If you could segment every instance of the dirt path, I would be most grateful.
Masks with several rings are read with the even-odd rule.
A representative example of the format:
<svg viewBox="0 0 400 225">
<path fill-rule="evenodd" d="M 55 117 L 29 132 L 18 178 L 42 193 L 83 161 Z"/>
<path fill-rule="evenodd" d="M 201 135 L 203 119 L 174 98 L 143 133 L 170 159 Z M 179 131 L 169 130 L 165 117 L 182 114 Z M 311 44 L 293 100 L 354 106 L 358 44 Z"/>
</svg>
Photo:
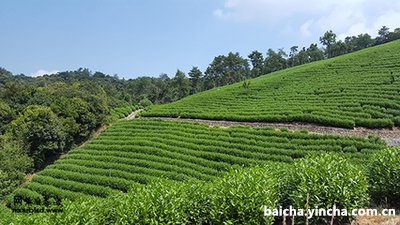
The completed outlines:
<svg viewBox="0 0 400 225">
<path fill-rule="evenodd" d="M 354 225 L 400 225 L 400 217 L 398 216 L 390 216 L 392 217 L 386 216 L 360 216 L 351 224 Z"/>
<path fill-rule="evenodd" d="M 334 134 L 352 136 L 350 135 L 357 136 L 368 137 L 369 135 L 373 135 L 378 136 L 385 140 L 389 146 L 400 146 L 400 128 L 386 129 L 370 129 L 361 127 L 357 127 L 353 129 L 340 128 L 332 127 L 301 123 L 275 123 L 253 122 L 246 122 L 226 121 L 210 120 L 196 119 L 176 118 L 172 118 L 160 117 L 160 119 L 166 120 L 196 122 L 208 124 L 209 126 L 213 126 L 228 127 L 234 125 L 244 125 L 256 127 L 273 127 L 277 129 L 283 128 L 287 128 L 290 130 L 296 130 L 307 129 L 310 133 L 327 134 Z"/>
<path fill-rule="evenodd" d="M 143 110 L 144 109 L 140 109 L 136 110 L 129 114 L 126 118 L 127 120 L 131 120 L 135 118 L 137 114 Z"/>
</svg>

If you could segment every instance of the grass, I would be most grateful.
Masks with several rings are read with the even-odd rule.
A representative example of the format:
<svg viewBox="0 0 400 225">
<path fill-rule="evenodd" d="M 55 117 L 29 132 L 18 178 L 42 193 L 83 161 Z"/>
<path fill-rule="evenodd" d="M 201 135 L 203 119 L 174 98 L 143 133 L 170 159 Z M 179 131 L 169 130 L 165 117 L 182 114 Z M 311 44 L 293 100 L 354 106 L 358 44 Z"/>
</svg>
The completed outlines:
<svg viewBox="0 0 400 225">
<path fill-rule="evenodd" d="M 284 122 L 305 122 L 338 127 L 351 128 L 358 126 L 373 128 L 389 128 L 400 125 L 400 40 L 330 59 L 291 68 L 262 76 L 251 80 L 248 89 L 241 83 L 213 89 L 190 96 L 173 103 L 162 105 L 155 105 L 140 114 L 143 116 L 154 117 L 173 117 L 241 121 Z"/>
</svg>

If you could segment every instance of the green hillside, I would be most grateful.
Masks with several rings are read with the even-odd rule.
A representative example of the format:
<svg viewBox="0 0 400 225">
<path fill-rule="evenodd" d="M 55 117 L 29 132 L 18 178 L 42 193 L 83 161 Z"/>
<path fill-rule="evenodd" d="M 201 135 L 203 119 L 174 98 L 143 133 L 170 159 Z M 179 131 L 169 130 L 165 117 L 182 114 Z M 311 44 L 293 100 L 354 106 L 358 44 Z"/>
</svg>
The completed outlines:
<svg viewBox="0 0 400 225">
<path fill-rule="evenodd" d="M 121 120 L 110 127 L 99 136 L 83 146 L 70 152 L 63 158 L 34 176 L 32 181 L 23 189 L 18 189 L 14 194 L 35 198 L 35 196 L 58 196 L 65 198 L 74 199 L 80 197 L 94 196 L 105 197 L 112 193 L 120 191 L 125 192 L 135 183 L 146 184 L 159 178 L 178 181 L 189 180 L 209 181 L 221 176 L 234 165 L 248 166 L 269 161 L 282 162 L 291 162 L 296 158 L 301 158 L 310 153 L 323 151 L 338 152 L 350 156 L 356 161 L 364 161 L 369 154 L 383 148 L 384 144 L 376 138 L 364 139 L 365 138 L 310 134 L 306 132 L 293 132 L 285 130 L 277 131 L 271 128 L 255 128 L 244 126 L 236 126 L 228 128 L 208 127 L 207 125 L 184 122 L 178 122 L 149 119 L 139 119 L 131 121 Z"/>
<path fill-rule="evenodd" d="M 250 80 L 250 84 L 247 88 L 243 82 L 207 91 L 184 98 L 179 101 L 164 105 L 156 105 L 143 112 L 142 116 L 151 116 L 193 118 L 240 121 L 287 122 L 305 122 L 331 126 L 351 128 L 358 126 L 373 128 L 400 126 L 400 40 L 366 49 L 353 53 L 284 70 L 269 74 Z"/>
</svg>

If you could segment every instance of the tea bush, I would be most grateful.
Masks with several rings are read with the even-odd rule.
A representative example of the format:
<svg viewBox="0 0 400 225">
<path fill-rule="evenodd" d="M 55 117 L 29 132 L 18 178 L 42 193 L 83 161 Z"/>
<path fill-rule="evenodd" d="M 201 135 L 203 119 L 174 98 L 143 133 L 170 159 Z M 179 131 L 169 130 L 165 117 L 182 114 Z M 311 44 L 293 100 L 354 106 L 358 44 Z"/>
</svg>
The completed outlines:
<svg viewBox="0 0 400 225">
<path fill-rule="evenodd" d="M 278 178 L 274 172 L 274 163 L 267 166 L 252 168 L 244 168 L 233 170 L 215 182 L 202 182 L 198 181 L 184 182 L 178 182 L 161 180 L 153 182 L 147 185 L 133 185 L 132 189 L 126 194 L 114 194 L 106 199 L 79 198 L 72 202 L 68 200 L 63 201 L 63 212 L 54 214 L 34 214 L 27 216 L 15 214 L 13 220 L 10 212 L 4 211 L 3 218 L 0 218 L 0 223 L 7 221 L 12 221 L 16 224 L 27 224 L 31 225 L 40 224 L 107 224 L 268 224 L 272 225 L 274 220 L 272 216 L 263 216 L 263 205 L 274 209 L 279 201 L 278 188 Z"/>
<path fill-rule="evenodd" d="M 310 156 L 301 160 L 296 161 L 288 171 L 288 177 L 286 182 L 286 186 L 287 196 L 291 205 L 297 209 L 332 209 L 334 205 L 339 209 L 346 209 L 350 212 L 350 210 L 359 208 L 365 205 L 369 201 L 368 191 L 368 180 L 363 168 L 355 165 L 348 159 L 339 155 L 331 153 Z M 331 218 L 317 217 L 313 216 L 310 220 L 310 224 L 327 224 Z M 341 217 L 335 217 L 336 221 L 341 220 L 348 220 L 351 218 Z M 298 223 L 305 222 L 304 218 L 300 219 L 296 218 Z"/>
<path fill-rule="evenodd" d="M 323 151 L 336 152 L 346 156 L 351 156 L 353 161 L 365 162 L 371 153 L 384 148 L 385 144 L 382 140 L 375 138 L 348 137 L 333 135 L 320 135 L 301 132 L 294 132 L 284 129 L 279 131 L 269 128 L 255 128 L 244 126 L 226 128 L 208 127 L 207 125 L 184 122 L 165 121 L 150 119 L 138 119 L 130 121 L 120 120 L 111 126 L 99 136 L 77 149 L 71 151 L 63 158 L 37 174 L 26 188 L 45 196 L 59 193 L 64 196 L 68 196 L 74 199 L 80 196 L 92 195 L 106 198 L 111 192 L 118 191 L 126 192 L 134 184 L 147 184 L 159 179 L 178 181 L 196 180 L 203 181 L 212 181 L 229 171 L 233 165 L 240 166 L 248 166 L 259 165 L 269 162 L 277 162 L 290 163 L 309 154 Z"/>
<path fill-rule="evenodd" d="M 370 191 L 371 195 L 377 204 L 388 204 L 396 206 L 400 206 L 400 149 L 389 148 L 382 151 L 378 152 L 372 157 L 367 169 L 369 178 L 370 186 L 371 184 Z"/>
</svg>

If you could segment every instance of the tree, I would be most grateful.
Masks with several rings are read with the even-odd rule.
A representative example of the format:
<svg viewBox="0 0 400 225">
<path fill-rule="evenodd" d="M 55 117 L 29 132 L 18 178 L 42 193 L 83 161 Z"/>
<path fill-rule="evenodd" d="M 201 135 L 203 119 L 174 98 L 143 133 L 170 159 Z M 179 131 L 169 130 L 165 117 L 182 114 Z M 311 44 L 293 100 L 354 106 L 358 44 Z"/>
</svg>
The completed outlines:
<svg viewBox="0 0 400 225">
<path fill-rule="evenodd" d="M 336 34 L 331 31 L 333 30 L 328 30 L 330 31 L 325 32 L 323 36 L 321 37 L 320 38 L 320 43 L 325 46 L 326 46 L 326 54 L 328 58 L 332 57 L 333 53 L 330 47 L 336 43 Z"/>
<path fill-rule="evenodd" d="M 0 135 L 0 199 L 1 199 L 13 191 L 12 190 L 19 186 L 26 172 L 29 172 L 32 166 L 32 161 L 17 141 L 13 140 L 9 135 Z"/>
<path fill-rule="evenodd" d="M 294 56 L 298 53 L 298 48 L 300 47 L 296 46 L 292 46 L 290 49 L 289 57 L 293 57 Z"/>
<path fill-rule="evenodd" d="M 388 27 L 384 26 L 383 27 L 379 29 L 378 34 L 379 35 L 376 39 L 376 40 L 378 44 L 382 44 L 388 41 L 388 36 L 390 32 Z"/>
<path fill-rule="evenodd" d="M 386 41 L 392 41 L 400 39 L 400 28 L 396 28 L 393 32 L 389 32 L 388 36 L 387 34 L 387 38 L 388 40 Z"/>
<path fill-rule="evenodd" d="M 17 113 L 21 112 L 25 108 L 28 103 L 28 102 L 32 97 L 36 91 L 34 87 L 30 85 L 21 85 L 14 81 L 10 81 L 3 86 L 0 92 L 0 99 L 1 99 L 9 105 Z"/>
<path fill-rule="evenodd" d="M 139 101 L 139 105 L 141 105 L 143 107 L 147 107 L 153 104 L 149 99 L 145 98 Z"/>
<path fill-rule="evenodd" d="M 155 103 L 166 103 L 171 102 L 173 101 L 172 92 L 170 86 L 171 80 L 167 74 L 163 73 L 159 75 L 159 78 L 154 80 L 154 85 L 156 89 L 156 93 L 154 98 L 152 98 L 152 101 Z"/>
<path fill-rule="evenodd" d="M 288 67 L 292 67 L 298 65 L 299 65 L 297 54 L 298 54 L 298 48 L 300 47 L 296 46 L 293 46 L 290 48 L 289 57 L 287 61 Z"/>
<path fill-rule="evenodd" d="M 90 111 L 90 105 L 85 101 L 79 97 L 68 98 L 61 96 L 54 100 L 50 105 L 50 107 L 54 113 L 58 116 L 63 125 L 67 135 L 66 138 L 66 147 L 69 148 L 75 143 L 79 143 L 87 139 L 95 128 L 97 123 L 95 115 Z"/>
<path fill-rule="evenodd" d="M 318 48 L 317 44 L 311 44 L 307 49 L 303 47 L 299 52 L 298 50 L 298 46 L 295 46 L 291 47 L 291 50 L 289 55 L 288 64 L 289 67 L 300 65 L 311 62 L 324 59 L 324 52 L 320 49 Z"/>
<path fill-rule="evenodd" d="M 328 30 L 330 31 L 326 31 L 322 37 L 320 37 L 320 40 L 321 44 L 327 47 L 328 47 L 332 45 L 336 42 L 336 34 L 331 31 L 333 30 Z"/>
<path fill-rule="evenodd" d="M 330 46 L 329 51 L 329 57 L 334 57 L 345 54 L 349 52 L 346 43 L 340 40 L 340 41 L 334 43 Z"/>
<path fill-rule="evenodd" d="M 248 55 L 248 59 L 249 58 L 252 65 L 251 74 L 252 77 L 257 77 L 261 75 L 262 75 L 264 66 L 264 59 L 262 53 L 261 53 L 257 51 L 253 51 L 252 53 Z"/>
<path fill-rule="evenodd" d="M 63 130 L 63 126 L 55 114 L 47 107 L 35 105 L 32 105 L 27 107 L 25 111 L 18 118 L 11 122 L 11 132 L 17 140 L 21 140 L 30 157 L 33 159 L 35 168 L 40 168 L 47 157 L 61 153 L 64 149 L 65 143 L 65 133 Z"/>
<path fill-rule="evenodd" d="M 264 69 L 265 73 L 269 73 L 286 68 L 287 66 L 287 60 L 283 57 L 287 55 L 286 54 L 281 48 L 277 53 L 271 49 L 269 49 L 267 53 L 267 56 L 264 63 Z"/>
<path fill-rule="evenodd" d="M 173 79 L 172 88 L 174 91 L 174 99 L 177 100 L 187 96 L 188 94 L 189 96 L 191 84 L 189 80 L 186 76 L 185 73 L 179 70 L 178 69 L 175 76 Z"/>
<path fill-rule="evenodd" d="M 297 64 L 295 65 L 301 65 L 307 63 L 311 62 L 310 61 L 310 58 L 308 50 L 304 47 L 303 46 L 302 50 L 298 51 L 300 52 L 295 56 L 296 60 L 294 60 Z"/>
<path fill-rule="evenodd" d="M 0 68 L 0 87 L 2 86 L 8 81 L 12 79 L 13 79 L 12 73 L 1 67 Z"/>
<path fill-rule="evenodd" d="M 320 49 L 318 48 L 317 44 L 313 43 L 315 44 L 311 44 L 307 50 L 306 50 L 308 58 L 310 62 L 316 61 L 324 59 L 324 52 Z"/>
<path fill-rule="evenodd" d="M 238 54 L 240 53 L 234 53 L 230 52 L 227 56 L 222 55 L 215 57 L 213 61 L 206 70 L 205 75 L 204 81 L 205 89 L 209 89 L 215 87 L 233 83 L 241 81 L 248 77 L 250 73 L 249 67 L 249 63 Z"/>
<path fill-rule="evenodd" d="M 366 34 L 360 34 L 357 36 L 347 37 L 345 38 L 345 42 L 350 53 L 351 52 L 359 50 L 372 46 L 374 42 L 370 35 Z"/>
<path fill-rule="evenodd" d="M 11 107 L 6 103 L 2 101 L 0 101 L 0 134 L 2 134 L 3 133 L 5 129 L 4 126 L 13 120 L 15 114 Z"/>
<path fill-rule="evenodd" d="M 193 94 L 199 92 L 201 89 L 201 78 L 203 77 L 203 73 L 197 68 L 199 67 L 193 67 L 188 74 L 190 78 L 191 84 L 191 94 Z"/>
</svg>

